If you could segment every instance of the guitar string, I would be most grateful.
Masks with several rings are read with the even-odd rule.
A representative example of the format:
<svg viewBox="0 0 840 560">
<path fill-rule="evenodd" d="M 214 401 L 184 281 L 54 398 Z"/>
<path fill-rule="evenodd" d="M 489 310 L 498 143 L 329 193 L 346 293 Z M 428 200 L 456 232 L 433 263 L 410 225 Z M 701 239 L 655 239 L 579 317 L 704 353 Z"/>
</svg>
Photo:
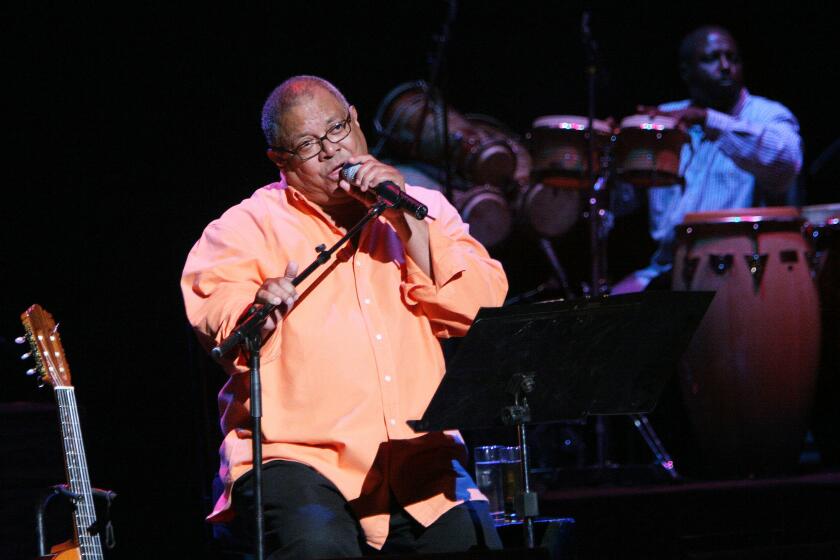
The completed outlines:
<svg viewBox="0 0 840 560">
<path fill-rule="evenodd" d="M 77 508 L 77 523 L 79 527 L 79 543 L 81 548 L 89 553 L 85 558 L 98 558 L 101 551 L 101 546 L 97 535 L 92 535 L 88 529 L 96 522 L 96 518 L 91 489 L 87 471 L 77 406 L 73 387 L 64 387 L 60 394 L 68 412 L 68 430 L 71 435 L 69 443 L 73 448 L 73 473 L 71 481 L 71 490 L 81 496 L 81 503 Z"/>
<path fill-rule="evenodd" d="M 88 548 L 89 540 L 86 529 L 87 523 L 87 506 L 85 496 L 79 487 L 79 477 L 77 460 L 78 456 L 75 444 L 76 435 L 73 427 L 71 405 L 68 387 L 56 387 L 55 390 L 63 411 L 62 420 L 65 436 L 65 447 L 67 455 L 69 484 L 70 491 L 80 496 L 80 500 L 74 503 L 74 515 L 76 523 L 76 534 L 79 546 L 84 551 Z"/>
<path fill-rule="evenodd" d="M 71 492 L 75 492 L 81 496 L 81 504 L 77 503 L 75 508 L 77 525 L 76 532 L 83 558 L 102 558 L 101 546 L 97 535 L 91 535 L 89 529 L 96 520 L 89 480 L 85 481 L 88 475 L 82 443 L 78 411 L 72 386 L 59 386 L 56 381 L 54 389 L 59 405 L 60 414 L 66 441 L 66 436 L 69 432 L 70 438 L 65 447 L 68 457 L 68 474 Z M 62 371 L 47 347 L 42 352 L 42 356 L 46 358 L 47 366 L 60 381 L 59 375 Z M 74 484 L 74 480 L 80 484 L 81 488 Z M 58 346 L 62 348 L 59 341 Z"/>
</svg>

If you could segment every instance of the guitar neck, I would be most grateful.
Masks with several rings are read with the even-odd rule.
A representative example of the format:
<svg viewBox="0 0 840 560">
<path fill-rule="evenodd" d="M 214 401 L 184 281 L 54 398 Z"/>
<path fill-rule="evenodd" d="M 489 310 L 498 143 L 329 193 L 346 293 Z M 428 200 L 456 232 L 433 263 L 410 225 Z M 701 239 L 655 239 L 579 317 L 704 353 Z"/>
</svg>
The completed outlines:
<svg viewBox="0 0 840 560">
<path fill-rule="evenodd" d="M 74 526 L 80 554 L 81 560 L 99 560 L 104 559 L 98 528 L 90 481 L 74 389 L 70 386 L 54 387 L 59 412 L 63 439 L 65 466 L 69 488 L 77 497 L 74 510 Z"/>
</svg>

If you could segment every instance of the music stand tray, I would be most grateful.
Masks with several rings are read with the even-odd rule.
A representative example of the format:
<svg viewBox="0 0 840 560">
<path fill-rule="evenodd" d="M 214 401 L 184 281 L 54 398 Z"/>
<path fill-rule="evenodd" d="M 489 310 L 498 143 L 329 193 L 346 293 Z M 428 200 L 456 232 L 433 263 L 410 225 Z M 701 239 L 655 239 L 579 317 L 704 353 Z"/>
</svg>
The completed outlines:
<svg viewBox="0 0 840 560">
<path fill-rule="evenodd" d="M 448 365 L 446 373 L 421 419 L 407 422 L 416 431 L 489 428 L 513 424 L 504 420 L 504 409 L 513 403 L 517 376 L 528 376 L 532 381 L 532 388 L 527 395 L 529 413 L 528 424 L 550 423 L 596 415 L 646 413 L 653 409 L 712 299 L 715 292 L 676 292 L 660 291 L 566 301 L 562 300 L 515 306 L 481 309 Z"/>
</svg>

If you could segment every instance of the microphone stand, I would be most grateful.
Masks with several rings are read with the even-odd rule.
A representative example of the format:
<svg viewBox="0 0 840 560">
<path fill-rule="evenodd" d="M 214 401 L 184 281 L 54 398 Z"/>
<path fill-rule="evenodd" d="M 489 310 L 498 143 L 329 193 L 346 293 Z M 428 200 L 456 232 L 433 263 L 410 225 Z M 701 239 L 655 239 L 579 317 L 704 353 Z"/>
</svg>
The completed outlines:
<svg viewBox="0 0 840 560">
<path fill-rule="evenodd" d="M 444 194 L 448 200 L 452 201 L 452 155 L 450 151 L 449 123 L 447 106 L 445 96 L 438 86 L 444 65 L 445 48 L 449 40 L 449 28 L 457 13 L 457 0 L 449 0 L 447 16 L 440 34 L 435 36 L 437 47 L 436 54 L 429 56 L 430 70 L 430 82 L 426 85 L 425 98 L 421 116 L 416 126 L 412 156 L 415 157 L 428 113 L 434 97 L 441 110 L 441 135 L 443 154 L 444 178 Z"/>
<path fill-rule="evenodd" d="M 586 53 L 587 103 L 588 110 L 587 175 L 588 184 L 592 186 L 588 197 L 589 238 L 591 271 L 589 296 L 596 298 L 608 292 L 602 267 L 603 255 L 601 218 L 603 211 L 600 206 L 600 197 L 605 187 L 604 177 L 595 178 L 594 168 L 595 158 L 595 137 L 594 124 L 595 102 L 595 89 L 597 74 L 597 43 L 592 37 L 589 24 L 591 13 L 587 8 L 583 10 L 581 22 L 581 35 Z M 596 454 L 598 468 L 604 468 L 606 464 L 607 432 L 603 415 L 596 416 Z"/>
<path fill-rule="evenodd" d="M 254 304 L 248 311 L 245 318 L 233 332 L 211 351 L 211 355 L 218 361 L 235 347 L 243 345 L 249 356 L 249 363 L 251 388 L 250 392 L 252 425 L 253 484 L 255 516 L 255 556 L 257 560 L 264 560 L 264 516 L 262 502 L 262 444 L 261 421 L 262 414 L 260 368 L 260 351 L 262 343 L 261 329 L 267 318 L 278 306 L 274 304 Z M 322 244 L 315 248 L 318 255 L 314 261 L 291 281 L 293 286 L 297 286 L 313 272 L 328 261 L 333 254 L 368 223 L 387 209 L 395 206 L 386 201 L 380 200 L 371 207 L 363 218 L 349 230 L 344 236 L 328 249 Z"/>
</svg>

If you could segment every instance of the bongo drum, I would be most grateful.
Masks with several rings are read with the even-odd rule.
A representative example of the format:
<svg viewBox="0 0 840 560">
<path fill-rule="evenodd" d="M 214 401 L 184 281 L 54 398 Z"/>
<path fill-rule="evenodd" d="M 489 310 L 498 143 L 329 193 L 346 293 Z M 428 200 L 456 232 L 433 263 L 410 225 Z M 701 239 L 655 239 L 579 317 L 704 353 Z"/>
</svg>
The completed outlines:
<svg viewBox="0 0 840 560">
<path fill-rule="evenodd" d="M 551 187 L 578 189 L 588 189 L 592 187 L 589 179 L 587 154 L 589 147 L 589 136 L 588 117 L 565 115 L 549 115 L 536 118 L 527 136 L 529 148 L 533 163 L 531 182 Z M 601 154 L 612 139 L 612 130 L 606 121 L 594 119 L 593 123 L 595 152 L 592 157 L 593 165 L 593 177 L 599 175 Z"/>
<path fill-rule="evenodd" d="M 377 131 L 386 142 L 393 153 L 403 159 L 420 161 L 440 166 L 444 159 L 445 151 L 442 134 L 444 111 L 438 100 L 439 96 L 427 93 L 429 86 L 424 82 L 411 82 L 400 85 L 390 92 L 379 106 L 374 121 Z M 503 188 L 512 178 L 516 162 L 512 149 L 501 135 L 491 135 L 473 125 L 462 115 L 449 106 L 445 112 L 449 134 L 449 149 L 455 171 L 468 181 L 475 184 L 489 184 Z M 416 134 L 422 129 L 419 139 Z"/>
<path fill-rule="evenodd" d="M 624 118 L 621 122 L 615 148 L 616 172 L 621 179 L 635 186 L 642 188 L 682 184 L 683 180 L 680 174 L 680 158 L 683 145 L 690 141 L 688 134 L 676 127 L 676 119 L 664 116 L 635 115 Z"/>
<path fill-rule="evenodd" d="M 578 190 L 549 187 L 539 182 L 531 183 L 533 164 L 531 156 L 523 144 L 515 141 L 511 144 L 518 160 L 514 177 L 516 186 L 514 210 L 518 222 L 526 228 L 540 237 L 555 238 L 567 233 L 581 217 L 581 196 Z"/>
<path fill-rule="evenodd" d="M 797 464 L 813 403 L 821 332 L 818 296 L 808 262 L 809 248 L 801 232 L 804 221 L 795 207 L 756 208 L 688 214 L 677 230 L 677 246 L 674 263 L 673 286 L 674 290 L 713 290 L 717 293 L 680 363 L 680 382 L 687 412 L 699 441 L 703 466 L 714 475 L 733 476 L 784 473 Z"/>
<path fill-rule="evenodd" d="M 534 233 L 541 237 L 550 238 L 556 238 L 568 232 L 577 222 L 581 215 L 581 191 L 574 189 L 565 189 L 549 187 L 540 182 L 522 186 L 518 194 L 515 206 L 517 214 Z"/>
<path fill-rule="evenodd" d="M 801 207 L 801 212 L 806 221 L 806 231 L 813 253 L 813 265 L 820 297 L 823 335 L 812 430 L 824 466 L 840 466 L 840 203 Z"/>
</svg>

